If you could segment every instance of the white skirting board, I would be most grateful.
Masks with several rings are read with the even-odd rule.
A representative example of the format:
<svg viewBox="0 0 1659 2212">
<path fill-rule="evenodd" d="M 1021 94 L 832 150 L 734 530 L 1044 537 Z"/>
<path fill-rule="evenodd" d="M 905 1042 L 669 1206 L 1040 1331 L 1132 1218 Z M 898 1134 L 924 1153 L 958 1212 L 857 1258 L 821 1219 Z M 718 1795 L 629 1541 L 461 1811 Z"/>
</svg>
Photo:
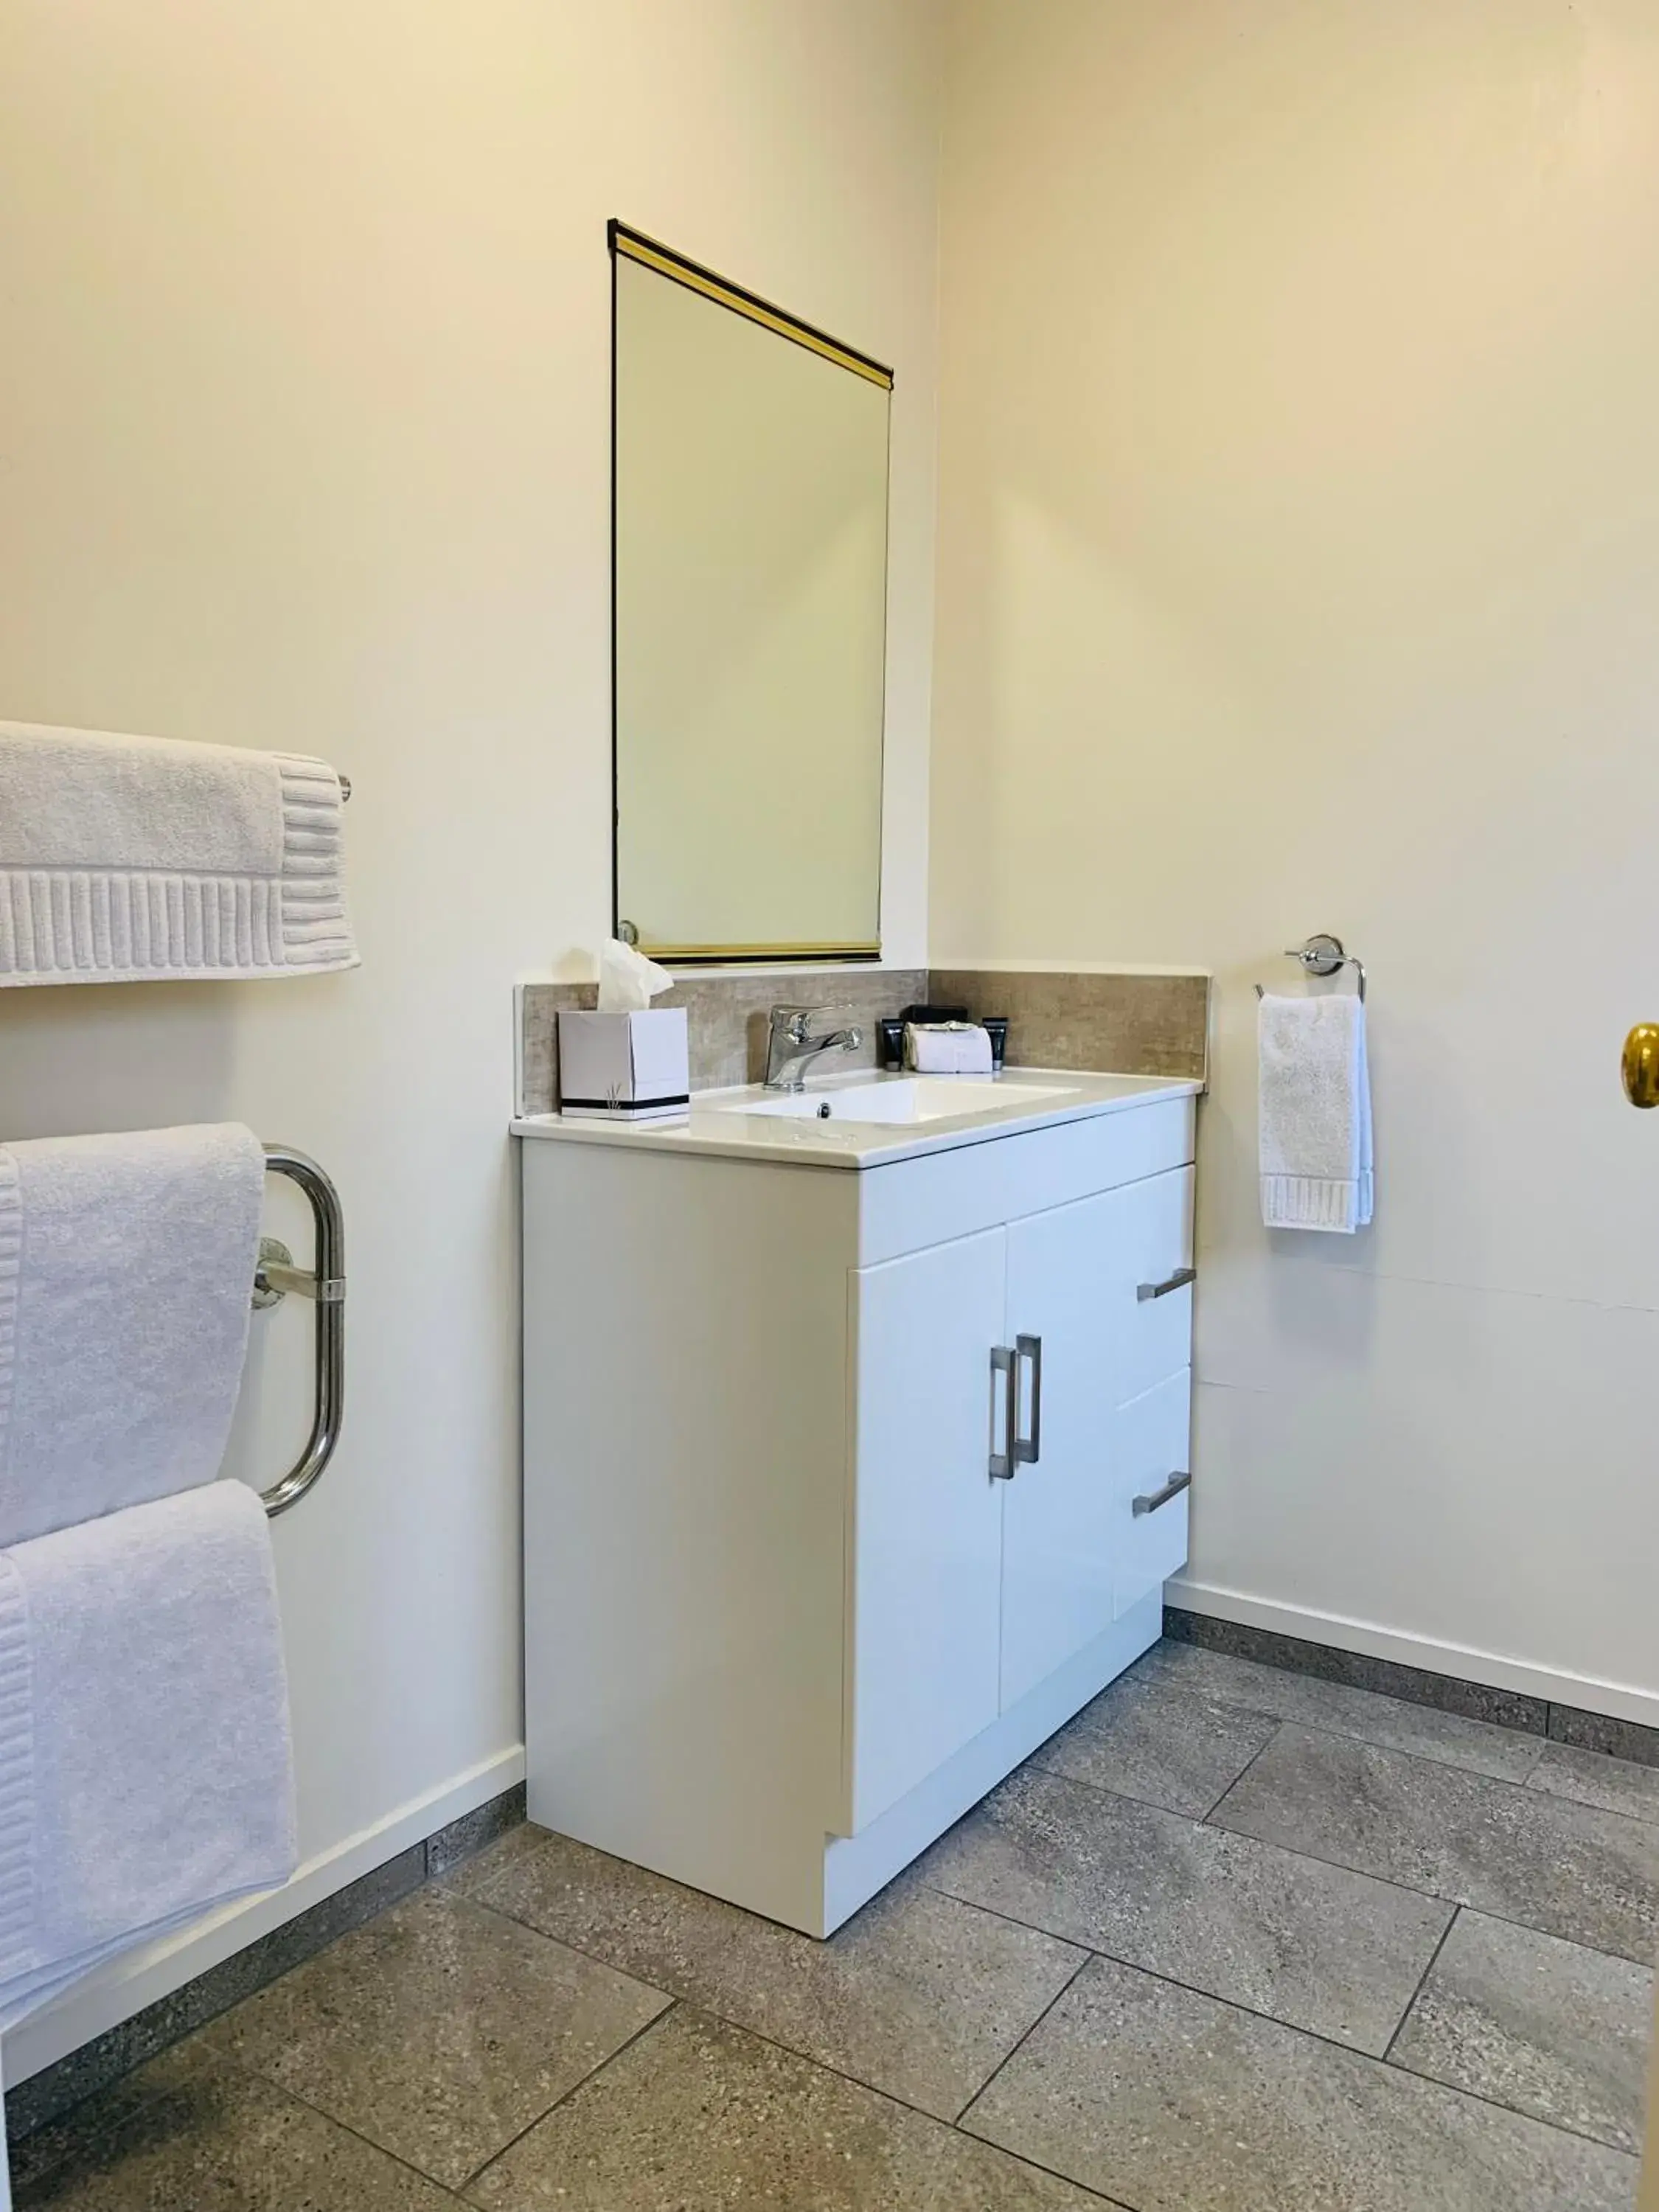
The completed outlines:
<svg viewBox="0 0 1659 2212">
<path fill-rule="evenodd" d="M 282 1889 L 239 1901 L 201 1923 L 111 1960 L 6 2034 L 1 2070 L 9 2089 L 120 2023 L 426 1838 L 515 1786 L 525 1776 L 525 1751 L 521 1744 L 509 1747 L 307 1862 Z"/>
<path fill-rule="evenodd" d="M 1373 1624 L 1261 1599 L 1229 1589 L 1176 1578 L 1167 1585 L 1167 1602 L 1176 1608 L 1480 1683 L 1650 1727 L 1659 1727 L 1659 1692 L 1545 1668 L 1484 1651 L 1392 1630 Z"/>
</svg>

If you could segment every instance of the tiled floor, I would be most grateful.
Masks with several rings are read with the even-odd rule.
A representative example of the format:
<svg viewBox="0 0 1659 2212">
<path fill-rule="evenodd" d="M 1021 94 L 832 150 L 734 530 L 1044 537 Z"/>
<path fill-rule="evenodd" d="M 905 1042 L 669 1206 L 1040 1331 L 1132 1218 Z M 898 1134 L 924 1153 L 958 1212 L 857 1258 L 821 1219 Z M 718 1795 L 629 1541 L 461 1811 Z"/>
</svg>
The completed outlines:
<svg viewBox="0 0 1659 2212">
<path fill-rule="evenodd" d="M 494 2212 L 1051 2212 L 1103 2204 L 1164 2212 L 1629 2212 L 1659 1925 L 1659 1771 L 1195 1647 L 1161 1644 L 827 1945 L 821 1945 L 562 1839 L 521 1827 L 25 2144 L 15 2163 L 19 2212 L 430 2212 L 465 2204 Z"/>
</svg>

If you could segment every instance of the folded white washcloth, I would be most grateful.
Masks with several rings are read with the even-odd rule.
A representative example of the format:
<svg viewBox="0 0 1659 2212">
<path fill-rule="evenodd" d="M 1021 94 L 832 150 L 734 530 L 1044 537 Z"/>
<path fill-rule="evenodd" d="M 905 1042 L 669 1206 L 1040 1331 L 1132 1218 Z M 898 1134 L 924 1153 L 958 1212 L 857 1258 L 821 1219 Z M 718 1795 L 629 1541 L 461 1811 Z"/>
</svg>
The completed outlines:
<svg viewBox="0 0 1659 2212">
<path fill-rule="evenodd" d="M 992 1074 L 994 1064 L 990 1036 L 981 1025 L 969 1023 L 907 1024 L 905 1030 L 906 1066 L 918 1073 Z"/>
<path fill-rule="evenodd" d="M 1268 1227 L 1351 1233 L 1372 1219 L 1374 1182 L 1371 1111 L 1364 1002 L 1346 993 L 1304 997 L 1263 995 L 1259 1006 L 1259 1158 L 1262 1218 Z"/>
<path fill-rule="evenodd" d="M 149 1503 L 0 1553 L 0 2025 L 19 2019 L 97 1961 L 240 1895 L 279 1886 L 294 1872 L 295 1847 L 289 1720 L 269 1526 L 261 1502 L 245 1485 L 226 1480 Z"/>
<path fill-rule="evenodd" d="M 340 778 L 325 763 L 301 756 L 0 721 L 0 987 L 171 977 L 258 978 L 351 968 L 358 963 L 343 895 Z"/>
<path fill-rule="evenodd" d="M 264 1153 L 253 1133 L 238 1123 L 46 1140 L 0 1146 L 0 1547 L 213 1480 L 227 1444 L 246 1352 L 264 1187 Z"/>
</svg>

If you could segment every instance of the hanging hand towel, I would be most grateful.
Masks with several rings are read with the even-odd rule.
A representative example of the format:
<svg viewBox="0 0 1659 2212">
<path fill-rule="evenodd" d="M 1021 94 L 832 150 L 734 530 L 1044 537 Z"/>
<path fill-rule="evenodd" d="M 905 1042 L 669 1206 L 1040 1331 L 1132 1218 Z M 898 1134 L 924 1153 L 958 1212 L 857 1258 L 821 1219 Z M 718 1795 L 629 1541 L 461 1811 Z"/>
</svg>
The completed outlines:
<svg viewBox="0 0 1659 2212">
<path fill-rule="evenodd" d="M 222 1480 L 0 1552 L 0 2025 L 19 2019 L 100 1960 L 191 1920 L 230 1899 L 279 1886 L 294 1872 L 295 1845 L 288 1701 L 268 1521 L 258 1496 L 240 1483 Z"/>
<path fill-rule="evenodd" d="M 1267 1227 L 1350 1233 L 1371 1221 L 1373 1196 L 1372 1131 L 1364 1003 L 1347 993 L 1307 997 L 1263 995 L 1259 1006 L 1259 1160 L 1262 1218 Z"/>
<path fill-rule="evenodd" d="M 0 1147 L 0 1547 L 214 1479 L 227 1445 L 246 1346 L 264 1185 L 264 1152 L 246 1127 L 229 1124 L 24 1142 Z"/>
<path fill-rule="evenodd" d="M 359 964 L 343 897 L 340 779 L 325 763 L 298 756 L 0 721 L 0 987 L 165 978 L 247 979 L 323 972 Z"/>
</svg>

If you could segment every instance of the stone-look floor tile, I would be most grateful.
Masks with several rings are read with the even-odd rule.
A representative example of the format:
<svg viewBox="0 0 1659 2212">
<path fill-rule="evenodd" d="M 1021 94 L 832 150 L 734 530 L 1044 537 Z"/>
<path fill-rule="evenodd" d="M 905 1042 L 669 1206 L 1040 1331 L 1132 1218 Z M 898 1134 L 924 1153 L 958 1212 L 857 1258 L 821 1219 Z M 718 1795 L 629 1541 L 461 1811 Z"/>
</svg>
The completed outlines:
<svg viewBox="0 0 1659 2212">
<path fill-rule="evenodd" d="M 1001 1920 L 902 1876 L 826 1942 L 818 1942 L 560 1836 L 526 1827 L 495 1847 L 457 1877 L 463 1892 L 638 1977 L 939 2117 L 953 2119 L 1083 1962 L 1085 1953 L 1060 1940 Z"/>
<path fill-rule="evenodd" d="M 1544 1747 L 1543 1739 L 1446 1711 L 1193 1645 L 1167 1641 L 1152 1648 L 1126 1680 L 1164 1681 L 1220 1705 L 1228 1705 L 1518 1783 L 1524 1782 L 1535 1766 Z"/>
<path fill-rule="evenodd" d="M 1659 1767 L 1635 1764 L 1595 1751 L 1550 1742 L 1530 1778 L 1530 1786 L 1550 1794 L 1659 1824 Z"/>
<path fill-rule="evenodd" d="M 467 2193 L 477 2204 L 500 2212 L 1100 2212 L 1097 2198 L 721 2021 L 679 2007 L 550 2114 L 477 2178 Z"/>
<path fill-rule="evenodd" d="M 965 2115 L 964 2128 L 1145 2212 L 1629 2212 L 1635 2195 L 1636 2163 L 1624 2155 L 1115 1964 L 1097 1960 L 1082 1974 Z"/>
<path fill-rule="evenodd" d="M 1389 2055 L 1393 2063 L 1631 2152 L 1639 2148 L 1654 1995 L 1651 1969 L 1468 1911 L 1461 1912 Z"/>
<path fill-rule="evenodd" d="M 1211 1814 L 1213 1823 L 1646 1964 L 1659 1943 L 1659 1829 L 1622 1816 L 1353 1741 L 1287 1726 Z"/>
<path fill-rule="evenodd" d="M 526 1785 L 522 1782 L 428 1837 L 425 1845 L 425 1874 L 431 1881 L 452 1872 L 464 1862 L 526 1821 Z"/>
<path fill-rule="evenodd" d="M 25 2145 L 14 2169 L 16 2212 L 456 2212 L 459 2199 L 267 2081 L 210 2059 L 193 2045 L 180 2045 Z"/>
<path fill-rule="evenodd" d="M 1014 1776 L 930 1851 L 919 1868 L 923 1878 L 959 1898 L 1357 2048 L 1381 2054 L 1395 2030 L 1452 1916 L 1449 1905 L 1030 1768 Z"/>
<path fill-rule="evenodd" d="M 1200 1820 L 1278 1730 L 1278 1720 L 1187 1691 L 1171 1680 L 1130 1675 L 1114 1683 L 1031 1756 L 1032 1765 Z"/>
<path fill-rule="evenodd" d="M 453 2188 L 665 2008 L 668 1998 L 513 1921 L 441 1892 L 426 1891 L 361 1929 L 202 2032 L 213 2050 L 286 2088 L 444 2184 Z"/>
</svg>

